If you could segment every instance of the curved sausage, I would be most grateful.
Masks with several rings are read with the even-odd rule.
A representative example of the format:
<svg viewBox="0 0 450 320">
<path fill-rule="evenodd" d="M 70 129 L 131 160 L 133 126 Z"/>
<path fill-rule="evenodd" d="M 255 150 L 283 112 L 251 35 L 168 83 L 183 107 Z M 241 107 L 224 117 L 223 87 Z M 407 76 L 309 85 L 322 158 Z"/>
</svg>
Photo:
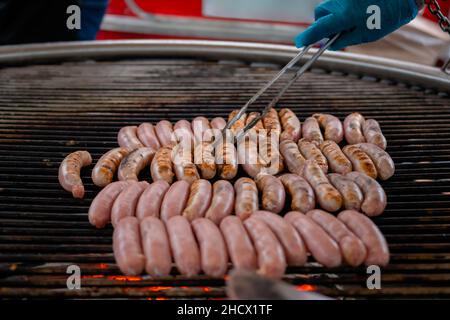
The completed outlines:
<svg viewBox="0 0 450 320">
<path fill-rule="evenodd" d="M 170 184 L 172 183 L 174 175 L 173 169 L 172 158 L 172 147 L 161 147 L 156 153 L 151 163 L 150 169 L 151 173 L 152 180 L 155 181 L 163 180 Z"/>
<path fill-rule="evenodd" d="M 310 159 L 315 161 L 320 167 L 325 174 L 328 172 L 328 163 L 326 157 L 323 155 L 318 146 L 315 145 L 315 144 L 304 139 L 301 139 L 298 143 L 299 149 L 303 156 L 308 160 Z"/>
<path fill-rule="evenodd" d="M 331 185 L 328 179 L 321 169 L 314 161 L 308 160 L 306 163 L 304 173 L 304 177 L 314 190 L 317 200 L 321 207 L 327 211 L 334 212 L 338 210 L 342 207 L 342 197 L 340 193 Z"/>
<path fill-rule="evenodd" d="M 195 139 L 194 138 L 194 134 L 191 127 L 191 123 L 188 121 L 183 119 L 176 122 L 173 128 L 176 141 L 188 149 L 192 149 L 193 148 Z"/>
<path fill-rule="evenodd" d="M 192 155 L 192 151 L 190 148 L 186 148 L 181 144 L 177 144 L 174 148 L 172 152 L 172 160 L 175 171 L 175 174 L 178 180 L 182 180 L 186 181 L 191 184 L 200 178 L 197 168 L 193 162 Z"/>
<path fill-rule="evenodd" d="M 58 178 L 60 184 L 66 191 L 71 192 L 74 198 L 78 198 L 83 199 L 85 191 L 84 186 L 80 177 L 80 172 L 82 167 L 88 166 L 92 163 L 92 159 L 90 154 L 86 151 L 77 151 L 70 154 L 64 159 L 60 165 L 59 169 Z"/>
<path fill-rule="evenodd" d="M 140 141 L 145 147 L 149 147 L 155 149 L 153 150 L 158 150 L 161 146 L 156 134 L 155 130 L 153 125 L 149 123 L 142 123 L 137 129 L 137 136 Z"/>
<path fill-rule="evenodd" d="M 210 206 L 209 207 L 204 216 L 209 219 L 218 225 L 219 225 L 224 218 L 232 213 L 234 208 L 234 204 L 235 194 L 233 185 L 229 182 L 225 180 L 219 180 L 213 184 L 213 194 Z"/>
<path fill-rule="evenodd" d="M 141 170 L 147 166 L 152 160 L 156 152 L 151 148 L 139 148 L 131 153 L 123 159 L 119 167 L 118 172 L 118 180 L 131 180 L 138 181 L 138 176 Z"/>
<path fill-rule="evenodd" d="M 344 130 L 345 138 L 348 144 L 354 144 L 361 143 L 365 142 L 365 138 L 363 134 L 363 125 L 365 121 L 364 117 L 358 113 L 352 113 L 345 118 L 344 123 Z"/>
<path fill-rule="evenodd" d="M 277 111 L 273 108 L 271 108 L 268 112 L 263 119 L 263 122 L 265 130 L 266 130 L 267 134 L 276 133 L 279 137 L 280 133 L 281 135 L 282 129 L 279 117 Z"/>
<path fill-rule="evenodd" d="M 362 241 L 357 237 L 347 228 L 345 224 L 334 216 L 322 210 L 313 210 L 307 213 L 307 215 L 324 230 L 338 243 L 344 259 L 350 266 L 356 267 L 362 264 L 365 260 L 367 255 L 367 251 Z"/>
<path fill-rule="evenodd" d="M 194 161 L 200 171 L 200 174 L 203 179 L 211 179 L 215 177 L 217 169 L 216 166 L 214 152 L 214 144 L 207 142 L 203 142 L 202 144 L 198 144 L 195 148 L 194 153 Z"/>
<path fill-rule="evenodd" d="M 306 119 L 305 120 L 302 126 L 302 137 L 306 140 L 311 142 L 319 146 L 323 143 L 324 140 L 322 135 L 318 121 L 314 118 L 310 117 Z"/>
<path fill-rule="evenodd" d="M 234 144 L 229 142 L 220 143 L 216 149 L 216 153 L 215 154 L 217 167 L 220 178 L 227 180 L 231 180 L 237 175 L 238 171 L 238 165 L 237 152 Z"/>
<path fill-rule="evenodd" d="M 163 222 L 159 219 L 153 216 L 146 216 L 140 223 L 140 230 L 143 250 L 145 257 L 145 271 L 151 276 L 156 277 L 169 276 L 172 266 L 172 258 L 169 240 L 166 228 Z"/>
<path fill-rule="evenodd" d="M 128 149 L 128 150 L 133 151 L 139 148 L 143 148 L 144 146 L 137 136 L 137 131 L 138 127 L 136 126 L 127 126 L 122 128 L 121 128 L 118 133 L 117 139 L 120 147 Z"/>
<path fill-rule="evenodd" d="M 298 146 L 295 142 L 289 140 L 285 140 L 280 143 L 280 151 L 283 157 L 289 172 L 301 175 L 303 174 L 303 171 L 306 160 L 300 152 Z"/>
<path fill-rule="evenodd" d="M 382 149 L 385 150 L 387 146 L 387 141 L 382 132 L 379 124 L 376 120 L 372 119 L 369 119 L 364 122 L 363 127 L 363 131 L 366 141 L 366 142 L 371 143 L 376 145 Z"/>
<path fill-rule="evenodd" d="M 392 159 L 388 153 L 376 145 L 371 143 L 363 143 L 355 145 L 367 154 L 371 159 L 375 165 L 376 169 L 377 169 L 378 175 L 382 180 L 386 180 L 393 176 L 395 172 L 395 165 Z"/>
<path fill-rule="evenodd" d="M 293 111 L 287 108 L 279 110 L 279 115 L 283 130 L 280 137 L 280 141 L 289 140 L 293 141 L 297 143 L 301 136 L 301 125 L 300 121 Z"/>
<path fill-rule="evenodd" d="M 210 126 L 214 129 L 223 130 L 227 124 L 224 118 L 220 117 L 215 117 L 217 118 L 212 119 L 210 123 Z"/>
<path fill-rule="evenodd" d="M 287 264 L 283 248 L 279 241 L 266 223 L 255 217 L 256 218 L 251 218 L 244 221 L 244 225 L 251 238 L 257 253 L 258 267 L 258 273 L 270 277 L 277 278 L 281 278 L 284 274 Z"/>
<path fill-rule="evenodd" d="M 295 211 L 306 212 L 311 210 L 315 208 L 316 202 L 314 191 L 307 181 L 299 175 L 293 174 L 285 174 L 279 177 L 279 178 L 285 188 L 290 195 L 291 199 L 291 209 Z"/>
<path fill-rule="evenodd" d="M 116 171 L 121 162 L 129 153 L 129 149 L 119 147 L 111 150 L 106 153 L 99 159 L 94 168 L 91 175 L 94 184 L 100 187 L 104 187 L 112 182 Z"/>
<path fill-rule="evenodd" d="M 244 113 L 230 128 L 231 132 L 236 136 L 240 133 L 239 132 L 243 130 L 245 126 L 246 122 L 247 114 Z M 239 112 L 241 110 L 234 110 L 229 114 L 228 121 L 228 122 L 232 120 Z"/>
<path fill-rule="evenodd" d="M 164 196 L 161 206 L 160 213 L 160 217 L 163 221 L 167 222 L 170 218 L 181 214 L 186 206 L 189 195 L 190 187 L 189 183 L 183 180 L 174 183 L 170 187 Z"/>
<path fill-rule="evenodd" d="M 387 200 L 386 195 L 383 189 L 379 183 L 375 180 L 362 173 L 356 172 L 351 172 L 345 176 L 357 184 L 360 188 L 364 195 L 364 201 L 362 202 L 361 209 L 364 213 L 371 217 L 379 215 L 383 213 L 387 204 Z"/>
<path fill-rule="evenodd" d="M 328 178 L 333 186 L 341 193 L 344 203 L 345 209 L 353 209 L 359 211 L 361 207 L 364 198 L 361 190 L 356 183 L 351 180 L 345 176 L 338 174 L 329 174 Z"/>
<path fill-rule="evenodd" d="M 210 143 L 210 139 L 209 141 L 205 139 L 206 134 L 204 133 L 208 132 L 211 128 L 209 121 L 207 118 L 200 116 L 201 117 L 197 117 L 192 120 L 192 128 L 194 136 L 195 141 L 195 145 L 201 144 L 201 143 L 205 141 Z"/>
<path fill-rule="evenodd" d="M 248 131 L 242 140 L 241 138 L 237 146 L 238 158 L 238 162 L 242 167 L 245 172 L 251 177 L 254 178 L 260 173 L 263 168 L 259 161 L 257 143 L 257 134 L 253 131 Z"/>
<path fill-rule="evenodd" d="M 150 185 L 146 181 L 136 182 L 134 181 L 129 183 L 129 185 L 125 187 L 115 200 L 111 210 L 111 221 L 114 227 L 116 226 L 119 221 L 125 217 L 130 216 L 135 216 L 136 206 L 139 198 L 144 190 Z"/>
<path fill-rule="evenodd" d="M 99 192 L 92 202 L 89 209 L 88 216 L 90 224 L 98 228 L 103 228 L 111 219 L 111 210 L 114 202 L 117 197 L 122 191 L 129 183 L 125 181 L 116 181 L 108 185 L 103 189 Z"/>
<path fill-rule="evenodd" d="M 170 146 L 175 144 L 176 142 L 175 136 L 173 130 L 173 128 L 172 123 L 166 120 L 162 120 L 156 124 L 155 129 L 156 134 L 161 145 L 162 146 Z"/>
<path fill-rule="evenodd" d="M 368 253 L 365 262 L 366 265 L 371 265 L 386 266 L 389 262 L 389 248 L 383 235 L 375 224 L 367 217 L 353 210 L 348 210 L 341 212 L 338 216 L 338 218 L 345 223 L 347 227 L 359 237 L 365 245 Z"/>
<path fill-rule="evenodd" d="M 280 242 L 283 247 L 286 258 L 288 265 L 293 266 L 301 266 L 305 264 L 307 260 L 307 254 L 305 246 L 302 239 L 292 225 L 288 223 L 285 219 L 278 215 L 270 212 L 264 211 L 258 211 L 253 214 L 253 217 L 263 220 L 269 227 L 276 236 Z"/>
<path fill-rule="evenodd" d="M 353 169 L 355 171 L 361 172 L 374 179 L 377 179 L 378 173 L 375 165 L 369 156 L 363 151 L 354 145 L 346 145 L 342 150 L 343 152 L 352 163 Z"/>
<path fill-rule="evenodd" d="M 332 115 L 326 114 L 314 114 L 313 117 L 316 118 L 319 123 L 320 127 L 324 129 L 325 140 L 331 140 L 337 142 L 335 143 L 340 143 L 343 139 L 344 133 L 343 126 L 340 120 L 336 117 Z"/>
<path fill-rule="evenodd" d="M 201 269 L 201 263 L 200 252 L 194 235 L 189 222 L 184 216 L 175 216 L 166 221 L 166 226 L 169 237 L 170 245 L 175 263 L 180 273 L 188 277 L 198 275 Z"/>
<path fill-rule="evenodd" d="M 140 233 L 138 220 L 134 217 L 126 217 L 120 221 L 114 230 L 113 235 L 113 250 L 115 259 L 118 266 L 122 273 L 128 276 L 134 276 L 139 275 L 143 272 L 145 265 L 145 257 L 142 249 Z"/>
<path fill-rule="evenodd" d="M 302 213 L 296 212 L 289 212 L 284 218 L 296 228 L 302 238 L 305 242 L 308 249 L 316 260 L 318 262 L 327 267 L 332 268 L 341 265 L 342 259 L 339 247 L 335 241 L 318 225 L 310 218 Z"/>
<path fill-rule="evenodd" d="M 197 218 L 205 217 L 204 216 L 210 205 L 212 196 L 212 186 L 210 182 L 204 179 L 200 179 L 192 183 L 190 187 L 190 191 L 189 196 L 186 207 L 183 211 L 182 215 L 184 216 L 191 222 Z"/>
<path fill-rule="evenodd" d="M 352 164 L 342 151 L 340 147 L 333 141 L 327 139 L 320 147 L 323 154 L 328 161 L 329 167 L 331 171 L 335 173 L 344 174 L 348 173 L 352 171 Z"/>
<path fill-rule="evenodd" d="M 235 214 L 242 220 L 248 219 L 253 212 L 258 210 L 258 190 L 256 184 L 253 179 L 247 178 L 240 178 L 235 182 L 234 186 L 236 195 L 235 206 Z"/>
<path fill-rule="evenodd" d="M 277 178 L 271 175 L 265 174 L 260 174 L 256 176 L 255 181 L 259 190 L 262 194 L 262 209 L 275 213 L 280 213 L 283 209 L 285 205 L 285 198 L 286 196 L 284 187 L 281 181 Z"/>
<path fill-rule="evenodd" d="M 161 205 L 163 200 L 163 198 L 170 186 L 165 180 L 160 180 L 148 185 L 141 195 L 136 206 L 136 214 L 135 214 L 139 221 L 141 221 L 146 217 L 150 216 L 154 217 L 159 218 Z"/>
<path fill-rule="evenodd" d="M 228 255 L 226 245 L 223 237 L 217 225 L 208 219 L 202 218 L 192 221 L 192 228 L 196 237 L 200 250 L 201 264 L 203 272 L 208 276 L 216 278 L 222 278 L 225 274 L 228 268 Z"/>
</svg>

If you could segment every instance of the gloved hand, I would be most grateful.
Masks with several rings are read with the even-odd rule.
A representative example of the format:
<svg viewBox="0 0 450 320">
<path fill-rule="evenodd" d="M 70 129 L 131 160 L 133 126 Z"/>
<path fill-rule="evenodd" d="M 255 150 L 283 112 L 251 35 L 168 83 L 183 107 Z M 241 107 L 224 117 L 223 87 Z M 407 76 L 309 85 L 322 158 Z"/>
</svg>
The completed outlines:
<svg viewBox="0 0 450 320">
<path fill-rule="evenodd" d="M 341 32 L 344 32 L 330 48 L 332 50 L 339 50 L 348 46 L 375 41 L 382 38 L 392 32 L 414 19 L 417 15 L 419 10 L 417 0 L 327 0 L 316 7 L 315 12 L 315 17 L 316 21 L 306 30 L 298 35 L 295 40 L 296 45 L 298 48 L 312 44 Z M 373 12 L 367 14 L 368 6 L 377 5 L 380 9 L 380 13 L 381 29 L 376 29 L 370 30 L 367 25 L 367 21 Z"/>
</svg>

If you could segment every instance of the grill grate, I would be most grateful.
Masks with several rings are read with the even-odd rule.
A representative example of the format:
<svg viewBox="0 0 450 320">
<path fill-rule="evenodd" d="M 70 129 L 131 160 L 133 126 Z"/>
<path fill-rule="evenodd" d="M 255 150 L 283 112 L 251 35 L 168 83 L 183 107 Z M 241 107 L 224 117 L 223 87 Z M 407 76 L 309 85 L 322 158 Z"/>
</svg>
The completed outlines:
<svg viewBox="0 0 450 320">
<path fill-rule="evenodd" d="M 189 279 L 178 275 L 161 279 L 120 276 L 112 255 L 111 240 L 112 229 L 96 230 L 87 223 L 88 206 L 99 189 L 92 184 L 88 169 L 81 172 L 87 190 L 85 200 L 75 200 L 58 186 L 57 175 L 59 163 L 67 153 L 80 149 L 87 149 L 96 161 L 103 153 L 116 145 L 116 133 L 123 126 L 168 119 L 174 122 L 183 118 L 190 120 L 197 115 L 225 116 L 233 109 L 241 106 L 280 66 L 234 61 L 218 61 L 182 58 L 172 59 L 154 58 L 72 62 L 58 64 L 3 67 L 0 74 L 0 297 L 143 298 L 225 298 L 224 281 L 200 276 Z M 316 112 L 332 113 L 342 119 L 351 112 L 359 112 L 380 122 L 389 144 L 388 149 L 397 166 L 396 176 L 383 184 L 388 195 L 389 205 L 384 215 L 376 220 L 391 246 L 392 262 L 382 273 L 382 290 L 368 290 L 365 285 L 367 275 L 364 268 L 348 268 L 326 269 L 312 262 L 302 268 L 290 268 L 285 278 L 302 290 L 314 289 L 337 298 L 450 298 L 450 100 L 446 96 L 389 81 L 317 69 L 306 74 L 304 79 L 293 86 L 279 104 L 293 109 L 302 120 Z M 66 289 L 66 266 L 77 263 L 82 269 L 82 289 L 70 291 Z M 268 103 L 273 95 L 273 90 L 256 104 L 255 108 Z"/>
</svg>

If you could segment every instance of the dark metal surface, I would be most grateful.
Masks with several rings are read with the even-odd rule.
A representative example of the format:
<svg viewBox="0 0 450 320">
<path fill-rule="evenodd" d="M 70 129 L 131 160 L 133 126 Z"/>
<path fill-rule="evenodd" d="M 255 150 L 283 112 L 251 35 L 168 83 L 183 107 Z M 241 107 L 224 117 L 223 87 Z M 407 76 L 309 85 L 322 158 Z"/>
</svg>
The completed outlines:
<svg viewBox="0 0 450 320">
<path fill-rule="evenodd" d="M 82 172 L 87 191 L 85 200 L 75 200 L 58 185 L 57 174 L 59 163 L 67 153 L 80 149 L 88 150 L 96 161 L 105 151 L 116 146 L 116 133 L 122 126 L 139 124 L 145 121 L 191 119 L 196 116 L 226 116 L 231 110 L 240 106 L 271 77 L 279 66 L 250 65 L 239 61 L 216 61 L 154 58 L 96 62 L 91 61 L 44 65 L 0 68 L 0 298 L 20 297 L 185 298 L 224 298 L 224 281 L 201 276 L 191 279 L 178 276 L 161 279 L 120 276 L 113 259 L 111 248 L 111 228 L 96 231 L 87 221 L 88 206 L 98 190 L 89 179 L 90 167 Z M 380 121 L 389 143 L 388 151 L 397 165 L 396 175 L 384 184 L 389 202 L 386 212 L 376 221 L 387 238 L 392 252 L 392 262 L 382 273 L 382 290 L 369 290 L 365 287 L 367 275 L 364 268 L 355 269 L 346 267 L 326 269 L 312 262 L 301 268 L 289 269 L 285 279 L 299 286 L 299 290 L 317 289 L 322 293 L 340 298 L 450 298 L 450 99 L 446 96 L 388 81 L 320 70 L 305 74 L 305 80 L 292 86 L 278 105 L 293 109 L 302 120 L 316 112 L 328 112 L 342 118 L 355 110 Z M 81 290 L 66 290 L 66 267 L 71 264 L 80 265 L 82 273 Z M 260 108 L 274 96 L 268 93 L 254 108 Z"/>
</svg>

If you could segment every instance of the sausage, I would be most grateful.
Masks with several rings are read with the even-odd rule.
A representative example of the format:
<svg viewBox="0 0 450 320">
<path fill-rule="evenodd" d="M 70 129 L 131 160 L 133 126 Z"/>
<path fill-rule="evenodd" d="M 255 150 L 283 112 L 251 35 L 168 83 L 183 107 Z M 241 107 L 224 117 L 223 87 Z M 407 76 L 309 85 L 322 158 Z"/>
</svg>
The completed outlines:
<svg viewBox="0 0 450 320">
<path fill-rule="evenodd" d="M 152 180 L 155 181 L 163 180 L 170 184 L 172 183 L 174 175 L 173 169 L 172 158 L 172 147 L 161 147 L 156 153 L 151 163 L 150 169 L 151 173 Z"/>
<path fill-rule="evenodd" d="M 156 134 L 161 145 L 162 146 L 170 146 L 175 144 L 176 143 L 176 139 L 173 130 L 173 128 L 172 123 L 166 120 L 162 120 L 156 124 L 155 128 Z"/>
<path fill-rule="evenodd" d="M 191 123 L 188 121 L 183 119 L 176 122 L 173 128 L 174 130 L 174 134 L 177 142 L 187 149 L 192 149 L 194 145 L 194 134 L 191 127 Z"/>
<path fill-rule="evenodd" d="M 192 128 L 194 136 L 195 141 L 195 145 L 201 144 L 201 143 L 205 141 L 210 142 L 210 140 L 205 140 L 205 133 L 209 131 L 211 128 L 210 124 L 207 118 L 203 117 L 197 117 L 192 120 Z"/>
<path fill-rule="evenodd" d="M 134 217 L 126 217 L 120 221 L 114 230 L 113 235 L 113 250 L 115 259 L 118 266 L 122 273 L 128 276 L 135 276 L 141 274 L 145 267 L 145 257 L 142 249 L 140 233 L 138 220 Z"/>
<path fill-rule="evenodd" d="M 208 180 L 214 178 L 216 174 L 217 169 L 215 161 L 214 150 L 214 145 L 209 142 L 203 142 L 202 144 L 198 144 L 195 148 L 194 153 L 194 161 L 197 167 L 200 171 L 201 177 Z"/>
<path fill-rule="evenodd" d="M 236 195 L 235 206 L 235 214 L 242 220 L 248 219 L 253 212 L 258 210 L 258 190 L 256 184 L 252 179 L 243 177 L 237 180 L 234 185 Z"/>
<path fill-rule="evenodd" d="M 348 144 L 352 144 L 363 143 L 365 142 L 365 138 L 363 134 L 363 125 L 365 121 L 364 117 L 358 113 L 352 113 L 345 118 L 344 123 L 344 130 L 345 138 Z"/>
<path fill-rule="evenodd" d="M 117 181 L 108 185 L 103 189 L 99 192 L 92 202 L 89 209 L 88 216 L 90 224 L 98 228 L 103 228 L 111 219 L 111 212 L 113 204 L 116 198 L 129 183 L 124 181 Z"/>
<path fill-rule="evenodd" d="M 129 149 L 119 147 L 111 150 L 106 153 L 99 159 L 94 168 L 91 175 L 94 184 L 100 187 L 104 187 L 112 182 L 116 171 L 121 162 L 129 153 Z"/>
<path fill-rule="evenodd" d="M 287 264 L 285 255 L 282 246 L 267 224 L 261 220 L 255 217 L 256 218 L 251 218 L 244 221 L 244 225 L 252 241 L 257 254 L 258 268 L 258 273 L 259 273 L 268 277 L 281 278 L 284 274 Z"/>
<path fill-rule="evenodd" d="M 139 221 L 141 221 L 146 217 L 150 216 L 154 217 L 159 218 L 160 214 L 160 210 L 163 198 L 170 186 L 167 182 L 163 180 L 159 180 L 146 187 L 146 188 L 141 195 L 136 206 L 136 214 L 135 214 Z"/>
<path fill-rule="evenodd" d="M 153 277 L 169 276 L 172 266 L 172 258 L 169 240 L 166 228 L 163 222 L 155 216 L 146 216 L 140 223 L 140 230 L 143 250 L 145 257 L 145 269 L 148 274 Z"/>
<path fill-rule="evenodd" d="M 249 131 L 238 143 L 237 149 L 238 153 L 238 162 L 242 167 L 245 172 L 251 177 L 254 178 L 260 173 L 263 168 L 259 160 L 258 154 L 257 141 L 257 134 L 253 131 Z"/>
<path fill-rule="evenodd" d="M 235 194 L 233 185 L 229 182 L 225 180 L 219 180 L 213 184 L 213 193 L 211 203 L 208 209 L 205 214 L 205 217 L 209 219 L 218 225 L 219 225 L 224 218 L 232 213 L 234 208 L 234 204 Z"/>
<path fill-rule="evenodd" d="M 345 224 L 334 216 L 322 210 L 312 210 L 306 214 L 310 218 L 329 234 L 339 245 L 344 260 L 351 266 L 356 267 L 362 264 L 366 260 L 367 252 L 363 242 L 350 231 Z"/>
<path fill-rule="evenodd" d="M 279 115 L 283 130 L 280 137 L 280 141 L 289 140 L 293 141 L 297 143 L 301 136 L 301 125 L 300 121 L 293 111 L 287 108 L 279 110 Z"/>
<path fill-rule="evenodd" d="M 246 121 L 246 125 L 249 125 L 255 118 L 259 117 L 260 114 L 257 112 L 252 112 L 248 114 Z M 250 129 L 253 131 L 257 133 L 261 130 L 264 130 L 264 126 L 262 120 L 260 120 Z"/>
<path fill-rule="evenodd" d="M 59 169 L 58 178 L 60 184 L 66 191 L 71 192 L 74 198 L 78 198 L 83 199 L 85 191 L 80 175 L 81 168 L 85 166 L 89 166 L 92 162 L 91 155 L 86 151 L 77 151 L 70 154 L 64 159 L 60 165 Z"/>
<path fill-rule="evenodd" d="M 183 180 L 180 180 L 171 185 L 164 196 L 161 206 L 160 213 L 160 217 L 163 221 L 167 222 L 170 218 L 174 216 L 181 215 L 187 203 L 189 195 L 190 187 L 189 183 Z"/>
<path fill-rule="evenodd" d="M 280 216 L 276 214 L 266 211 L 258 211 L 253 214 L 253 217 L 260 219 L 265 222 L 276 236 L 280 242 L 283 247 L 286 258 L 288 265 L 293 266 L 301 266 L 305 264 L 307 260 L 307 254 L 305 246 L 302 239 L 292 225 Z"/>
<path fill-rule="evenodd" d="M 130 216 L 135 216 L 136 206 L 139 199 L 142 193 L 149 185 L 149 183 L 145 181 L 137 182 L 132 180 L 122 191 L 115 200 L 111 210 L 111 221 L 113 226 L 115 227 L 119 221 L 125 217 Z"/>
<path fill-rule="evenodd" d="M 222 142 L 217 146 L 215 155 L 218 172 L 220 178 L 227 180 L 231 180 L 237 175 L 238 171 L 238 165 L 237 152 L 235 147 L 233 143 L 227 142 Z"/>
<path fill-rule="evenodd" d="M 310 218 L 303 213 L 295 212 L 290 212 L 283 218 L 293 225 L 305 242 L 308 249 L 317 262 L 329 268 L 337 267 L 342 264 L 342 259 L 339 247 L 335 241 L 318 225 Z"/>
<path fill-rule="evenodd" d="M 231 132 L 236 136 L 240 133 L 239 132 L 243 130 L 245 126 L 246 122 L 247 114 L 244 113 L 230 128 Z M 239 110 L 234 110 L 229 114 L 228 121 L 229 123 L 239 112 Z"/>
<path fill-rule="evenodd" d="M 212 184 L 207 180 L 201 179 L 192 183 L 190 187 L 190 191 L 189 196 L 186 207 L 183 212 L 182 215 L 186 217 L 190 222 L 196 219 L 204 216 L 210 205 L 212 197 Z"/>
<path fill-rule="evenodd" d="M 313 160 L 318 164 L 325 174 L 328 172 L 328 163 L 326 157 L 323 155 L 318 146 L 304 139 L 301 139 L 298 143 L 299 149 L 303 156 L 308 160 L 310 159 Z"/>
<path fill-rule="evenodd" d="M 326 140 L 320 147 L 323 154 L 326 158 L 331 172 L 342 174 L 346 174 L 352 171 L 352 164 L 342 151 L 340 147 L 332 140 Z"/>
<path fill-rule="evenodd" d="M 279 132 L 273 130 L 266 136 L 259 134 L 260 142 L 259 148 L 260 154 L 259 159 L 262 164 L 265 165 L 263 171 L 268 174 L 275 175 L 284 170 L 284 159 L 280 153 L 279 138 Z"/>
<path fill-rule="evenodd" d="M 192 151 L 190 148 L 186 148 L 181 144 L 177 144 L 172 151 L 172 160 L 174 167 L 176 176 L 178 180 L 182 180 L 186 181 L 190 184 L 199 179 L 200 177 L 196 166 L 193 162 Z"/>
<path fill-rule="evenodd" d="M 310 117 L 306 119 L 305 120 L 302 126 L 302 137 L 306 140 L 311 142 L 319 146 L 323 143 L 324 140 L 322 135 L 318 121 L 314 118 Z"/>
<path fill-rule="evenodd" d="M 311 210 L 315 208 L 316 202 L 314 191 L 307 181 L 299 175 L 293 174 L 285 174 L 279 177 L 279 178 L 287 192 L 290 194 L 291 200 L 291 209 L 295 211 L 306 212 Z"/>
<path fill-rule="evenodd" d="M 260 174 L 256 177 L 255 181 L 259 190 L 262 194 L 262 209 L 275 213 L 280 213 L 284 207 L 285 203 L 285 196 L 286 196 L 284 187 L 281 181 L 277 178 L 271 175 L 265 174 Z"/>
<path fill-rule="evenodd" d="M 137 149 L 124 158 L 121 163 L 118 170 L 118 180 L 131 180 L 138 181 L 138 176 L 141 170 L 147 166 L 152 160 L 155 154 L 154 149 L 145 147 Z"/>
<path fill-rule="evenodd" d="M 363 151 L 354 145 L 346 145 L 342 150 L 343 152 L 352 163 L 353 169 L 355 171 L 361 172 L 374 179 L 377 179 L 378 173 L 375 165 L 369 156 Z"/>
<path fill-rule="evenodd" d="M 302 175 L 306 160 L 300 152 L 298 145 L 294 142 L 289 140 L 285 140 L 280 143 L 280 151 L 284 159 L 286 165 L 289 171 L 289 172 L 297 174 Z"/>
<path fill-rule="evenodd" d="M 375 179 L 371 178 L 364 174 L 357 172 L 351 172 L 345 176 L 357 184 L 363 193 L 364 197 L 361 207 L 362 212 L 372 217 L 377 216 L 383 213 L 387 204 L 387 200 L 386 195 L 383 189 L 379 183 Z"/>
<path fill-rule="evenodd" d="M 386 266 L 389 262 L 390 257 L 388 245 L 383 235 L 375 224 L 367 217 L 354 210 L 347 210 L 342 212 L 338 215 L 338 219 L 344 222 L 349 229 L 360 238 L 366 247 L 367 251 L 367 256 L 365 262 L 366 265 L 371 265 Z"/>
<path fill-rule="evenodd" d="M 304 177 L 314 190 L 318 202 L 323 209 L 327 211 L 334 212 L 338 210 L 342 207 L 342 202 L 343 202 L 341 194 L 331 185 L 328 179 L 321 169 L 314 161 L 308 160 L 306 163 L 304 173 Z"/>
<path fill-rule="evenodd" d="M 388 153 L 376 145 L 371 143 L 363 143 L 355 145 L 367 154 L 371 159 L 375 165 L 376 169 L 377 169 L 378 175 L 382 180 L 386 180 L 393 176 L 395 172 L 395 165 L 392 159 Z"/>
<path fill-rule="evenodd" d="M 268 112 L 263 119 L 263 121 L 264 127 L 268 135 L 274 133 L 278 135 L 279 137 L 280 133 L 281 135 L 282 129 L 279 117 L 277 111 L 273 108 L 271 108 Z"/>
<path fill-rule="evenodd" d="M 349 210 L 352 209 L 359 211 L 361 207 L 364 198 L 361 190 L 356 183 L 351 180 L 345 176 L 338 174 L 329 174 L 328 178 L 332 185 L 341 193 L 344 203 L 344 207 Z"/>
<path fill-rule="evenodd" d="M 344 133 L 343 126 L 340 120 L 336 117 L 332 115 L 328 114 L 314 114 L 313 117 L 318 120 L 319 126 L 323 128 L 325 140 L 331 140 L 339 144 L 343 139 Z"/>
<path fill-rule="evenodd" d="M 386 150 L 387 145 L 387 141 L 382 132 L 379 124 L 376 120 L 372 119 L 367 119 L 363 124 L 363 131 L 366 141 L 366 142 L 374 144 L 381 148 L 381 149 Z"/>
<path fill-rule="evenodd" d="M 212 119 L 210 123 L 210 126 L 214 129 L 223 130 L 227 124 L 224 118 L 220 117 L 215 117 L 217 118 Z"/>
<path fill-rule="evenodd" d="M 201 265 L 204 273 L 208 276 L 216 278 L 222 278 L 225 274 L 228 268 L 228 255 L 226 245 L 223 237 L 217 225 L 208 219 L 202 218 L 192 221 L 192 228 L 196 237 L 200 250 Z"/>
<path fill-rule="evenodd" d="M 128 149 L 128 150 L 133 151 L 139 148 L 143 148 L 144 146 L 137 136 L 137 131 L 138 127 L 136 126 L 127 126 L 122 128 L 121 128 L 118 133 L 117 139 L 120 147 Z"/>
<path fill-rule="evenodd" d="M 153 150 L 158 150 L 161 146 L 156 134 L 155 129 L 153 125 L 149 123 L 142 123 L 137 129 L 137 136 L 140 141 L 145 147 L 149 147 L 155 149 Z"/>
<path fill-rule="evenodd" d="M 183 275 L 190 277 L 199 274 L 201 269 L 201 263 L 200 252 L 194 235 L 188 220 L 182 216 L 175 216 L 166 221 L 166 226 L 169 237 L 170 245 L 174 260 L 179 272 Z"/>
</svg>

